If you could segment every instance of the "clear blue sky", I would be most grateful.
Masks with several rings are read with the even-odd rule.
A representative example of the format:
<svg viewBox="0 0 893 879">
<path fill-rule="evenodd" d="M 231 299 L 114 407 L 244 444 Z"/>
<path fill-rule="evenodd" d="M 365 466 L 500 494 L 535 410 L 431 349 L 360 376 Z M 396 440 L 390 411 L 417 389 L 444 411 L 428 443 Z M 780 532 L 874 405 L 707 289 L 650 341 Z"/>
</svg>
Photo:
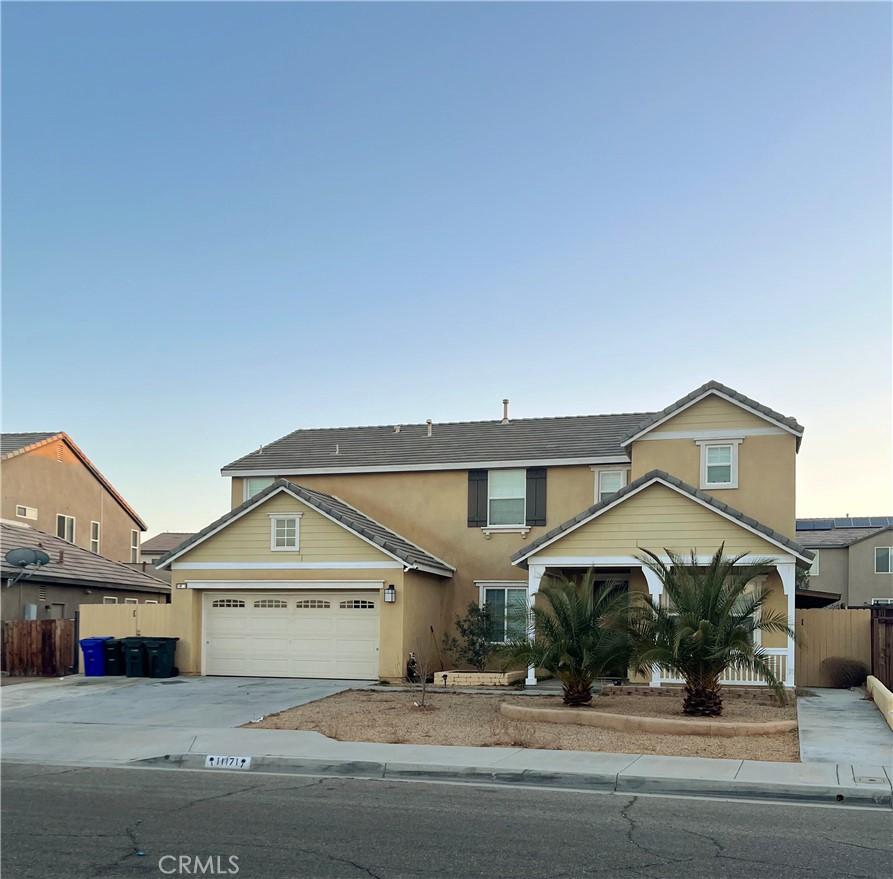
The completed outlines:
<svg viewBox="0 0 893 879">
<path fill-rule="evenodd" d="M 230 460 L 297 427 L 495 418 L 506 395 L 516 416 L 658 409 L 712 377 L 799 418 L 807 427 L 798 473 L 800 514 L 891 514 L 891 6 L 884 4 L 498 5 L 73 4 L 3 4 L 3 429 L 66 429 L 146 518 L 151 531 L 198 528 L 227 508 L 229 490 L 217 470 Z"/>
</svg>

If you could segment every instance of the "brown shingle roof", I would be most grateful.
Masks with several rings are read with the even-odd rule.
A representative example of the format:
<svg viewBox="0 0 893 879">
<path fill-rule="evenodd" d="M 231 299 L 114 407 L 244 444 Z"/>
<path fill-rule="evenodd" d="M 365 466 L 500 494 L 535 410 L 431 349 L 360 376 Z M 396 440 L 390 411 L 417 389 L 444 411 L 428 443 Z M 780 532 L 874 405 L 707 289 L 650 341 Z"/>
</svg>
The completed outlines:
<svg viewBox="0 0 893 879">
<path fill-rule="evenodd" d="M 434 423 L 429 438 L 426 424 L 401 425 L 398 433 L 394 425 L 311 429 L 298 430 L 226 465 L 222 473 L 259 471 L 278 476 L 309 470 L 349 471 L 354 468 L 376 467 L 381 469 L 465 464 L 478 465 L 495 462 L 512 462 L 611 457 L 623 462 L 628 457 L 619 444 L 626 433 L 649 413 L 624 414 L 515 419 L 505 423 L 498 420 L 470 422 Z"/>
<path fill-rule="evenodd" d="M 52 582 L 64 585 L 105 586 L 138 591 L 168 592 L 170 588 L 167 583 L 131 568 L 127 565 L 101 556 L 49 534 L 36 529 L 0 522 L 0 573 L 4 579 L 16 576 L 22 570 L 5 562 L 5 555 L 10 549 L 19 548 L 42 549 L 50 555 L 50 563 L 35 570 L 27 579 L 31 582 Z"/>
<path fill-rule="evenodd" d="M 192 536 L 194 532 L 162 532 L 141 543 L 141 551 L 151 553 L 166 553 L 173 549 Z"/>
</svg>

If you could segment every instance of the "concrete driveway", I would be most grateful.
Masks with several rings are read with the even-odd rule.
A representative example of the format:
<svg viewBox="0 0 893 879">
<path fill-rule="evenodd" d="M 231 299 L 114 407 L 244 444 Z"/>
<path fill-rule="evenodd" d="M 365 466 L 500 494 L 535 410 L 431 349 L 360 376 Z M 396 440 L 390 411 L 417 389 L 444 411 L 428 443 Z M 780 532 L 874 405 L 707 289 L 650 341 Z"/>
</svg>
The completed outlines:
<svg viewBox="0 0 893 879">
<path fill-rule="evenodd" d="M 174 752 L 202 733 L 233 728 L 260 717 L 349 689 L 368 686 L 368 682 L 271 678 L 180 677 L 165 680 L 120 677 L 96 678 L 73 676 L 63 680 L 35 682 L 2 689 L 2 717 L 3 758 L 30 762 L 87 763 L 111 763 Z"/>
</svg>

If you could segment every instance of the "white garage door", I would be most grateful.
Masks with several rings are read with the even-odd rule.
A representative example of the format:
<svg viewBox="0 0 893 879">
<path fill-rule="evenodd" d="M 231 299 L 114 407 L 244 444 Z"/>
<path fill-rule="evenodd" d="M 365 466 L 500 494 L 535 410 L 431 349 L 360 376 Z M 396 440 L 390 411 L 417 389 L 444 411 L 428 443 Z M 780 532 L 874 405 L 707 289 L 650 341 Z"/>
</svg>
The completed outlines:
<svg viewBox="0 0 893 879">
<path fill-rule="evenodd" d="M 209 675 L 351 679 L 371 680 L 379 678 L 379 592 L 307 592 L 299 593 L 238 593 L 232 592 L 206 593 L 204 597 L 204 673 Z"/>
</svg>

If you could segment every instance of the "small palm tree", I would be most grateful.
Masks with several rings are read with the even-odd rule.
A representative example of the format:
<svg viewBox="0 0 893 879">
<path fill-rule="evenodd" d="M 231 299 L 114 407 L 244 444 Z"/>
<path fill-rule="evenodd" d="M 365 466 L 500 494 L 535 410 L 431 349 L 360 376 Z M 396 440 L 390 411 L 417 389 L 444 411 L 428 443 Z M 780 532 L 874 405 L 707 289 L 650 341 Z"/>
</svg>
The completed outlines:
<svg viewBox="0 0 893 879">
<path fill-rule="evenodd" d="M 628 602 L 628 594 L 625 584 L 603 584 L 595 587 L 595 572 L 591 569 L 577 582 L 563 575 L 547 575 L 540 590 L 547 603 L 540 603 L 527 610 L 528 620 L 527 637 L 510 640 L 500 651 L 507 660 L 548 670 L 562 682 L 564 703 L 576 706 L 589 704 L 592 699 L 592 685 L 596 679 L 617 669 L 628 667 L 628 638 L 625 632 L 603 625 L 604 620 L 625 612 Z"/>
<path fill-rule="evenodd" d="M 657 668 L 680 677 L 685 681 L 683 711 L 686 715 L 717 716 L 722 713 L 721 676 L 732 665 L 755 672 L 764 678 L 783 704 L 785 700 L 783 684 L 775 677 L 766 653 L 755 642 L 756 632 L 776 632 L 793 637 L 786 614 L 766 609 L 767 590 L 763 587 L 747 588 L 751 580 L 769 572 L 768 562 L 761 560 L 739 565 L 745 554 L 725 558 L 722 544 L 707 565 L 698 565 L 694 551 L 690 560 L 666 549 L 666 562 L 648 549 L 640 560 L 661 579 L 668 603 L 655 606 L 643 596 L 631 607 L 625 627 L 630 636 L 632 665 L 641 673 Z"/>
</svg>

